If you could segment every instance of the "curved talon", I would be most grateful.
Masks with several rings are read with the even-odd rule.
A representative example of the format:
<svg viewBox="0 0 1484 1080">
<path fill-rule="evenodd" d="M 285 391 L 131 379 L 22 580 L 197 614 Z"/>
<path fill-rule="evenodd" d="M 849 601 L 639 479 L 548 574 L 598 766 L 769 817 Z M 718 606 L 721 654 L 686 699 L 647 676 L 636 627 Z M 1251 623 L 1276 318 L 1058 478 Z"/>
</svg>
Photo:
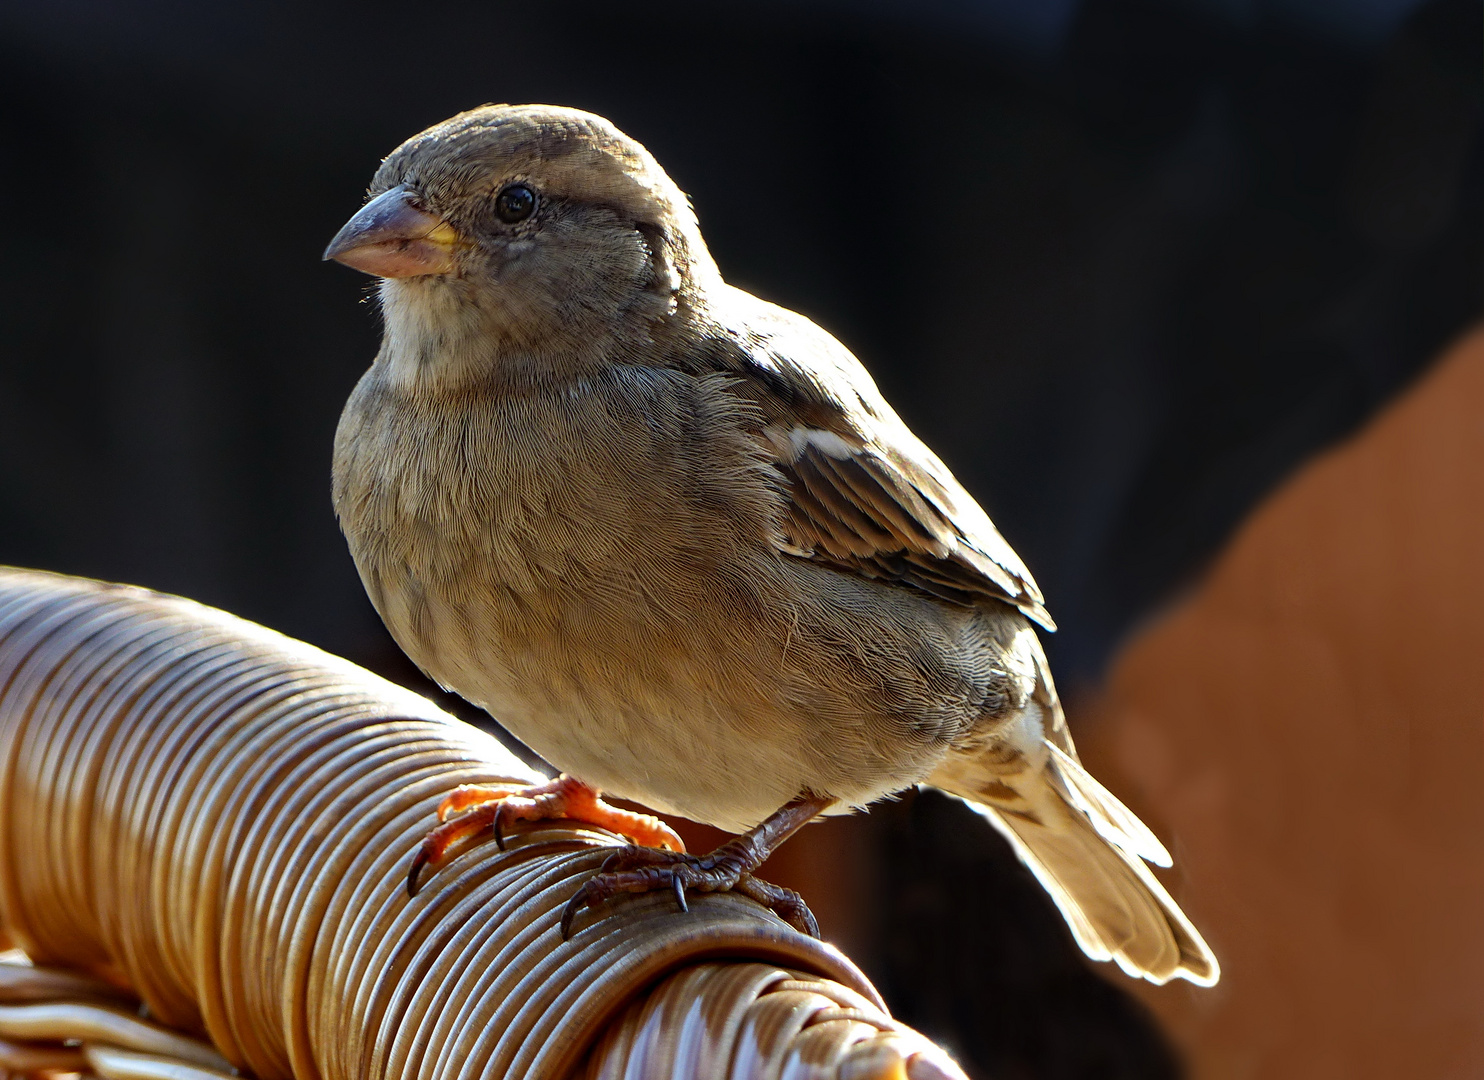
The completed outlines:
<svg viewBox="0 0 1484 1080">
<path fill-rule="evenodd" d="M 685 885 L 681 875 L 677 872 L 672 872 L 671 877 L 672 887 L 679 910 L 683 913 L 688 913 L 689 909 L 686 896 Z"/>
<path fill-rule="evenodd" d="M 419 850 L 412 861 L 407 878 L 407 890 L 409 898 L 415 898 L 419 889 L 418 880 L 419 873 L 429 860 L 425 843 Z"/>
<path fill-rule="evenodd" d="M 502 801 L 497 807 L 494 814 L 492 825 L 493 837 L 498 850 L 504 853 L 507 849 L 503 832 L 503 823 L 508 804 Z"/>
<path fill-rule="evenodd" d="M 569 940 L 571 935 L 571 926 L 576 916 L 587 904 L 588 887 L 592 880 L 581 886 L 564 908 L 559 925 L 561 939 L 564 943 Z"/>
</svg>

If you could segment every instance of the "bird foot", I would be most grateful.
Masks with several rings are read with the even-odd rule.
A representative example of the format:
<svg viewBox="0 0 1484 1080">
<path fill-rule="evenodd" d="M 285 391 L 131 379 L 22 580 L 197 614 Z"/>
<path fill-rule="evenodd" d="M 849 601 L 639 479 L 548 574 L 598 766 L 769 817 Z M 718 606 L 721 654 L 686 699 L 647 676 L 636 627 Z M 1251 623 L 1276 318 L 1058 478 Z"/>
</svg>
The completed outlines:
<svg viewBox="0 0 1484 1080">
<path fill-rule="evenodd" d="M 797 930 L 812 937 L 819 937 L 818 924 L 800 894 L 754 877 L 750 871 L 761 861 L 750 858 L 751 852 L 735 849 L 735 840 L 704 856 L 637 846 L 622 848 L 606 860 L 598 874 L 586 881 L 565 907 L 560 924 L 563 941 L 570 937 L 572 923 L 582 908 L 601 903 L 621 893 L 640 893 L 664 890 L 672 892 L 680 912 L 688 911 L 687 892 L 738 892 L 773 911 Z"/>
<path fill-rule="evenodd" d="M 778 846 L 835 802 L 832 797 L 804 793 L 753 828 L 703 856 L 633 846 L 619 850 L 607 859 L 597 875 L 585 883 L 566 906 L 561 921 L 562 938 L 568 939 L 574 917 L 586 906 L 596 904 L 624 892 L 671 890 L 681 911 L 688 911 L 687 890 L 707 892 L 735 891 L 769 908 L 801 932 L 818 938 L 817 922 L 799 894 L 758 879 L 752 874 Z"/>
<path fill-rule="evenodd" d="M 441 801 L 437 812 L 440 824 L 428 834 L 412 863 L 408 876 L 408 895 L 416 896 L 419 876 L 425 866 L 435 871 L 452 859 L 451 851 L 489 828 L 500 850 L 505 850 L 504 829 L 517 822 L 562 819 L 585 823 L 634 839 L 640 851 L 668 848 L 671 852 L 684 853 L 684 843 L 676 833 L 656 817 L 614 807 L 603 801 L 597 790 L 565 774 L 552 781 L 537 785 L 506 787 L 464 784 L 450 793 Z"/>
</svg>

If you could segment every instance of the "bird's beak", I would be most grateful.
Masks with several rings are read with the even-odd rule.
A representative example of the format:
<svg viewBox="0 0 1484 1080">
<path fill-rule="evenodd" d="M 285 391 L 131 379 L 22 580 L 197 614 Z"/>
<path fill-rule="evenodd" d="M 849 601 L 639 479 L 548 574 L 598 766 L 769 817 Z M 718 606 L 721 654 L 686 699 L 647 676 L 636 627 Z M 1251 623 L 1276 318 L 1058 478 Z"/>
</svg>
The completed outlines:
<svg viewBox="0 0 1484 1080">
<path fill-rule="evenodd" d="M 338 232 L 324 252 L 324 259 L 337 261 L 364 272 L 386 278 L 399 278 L 450 273 L 455 269 L 454 250 L 463 238 L 446 221 L 415 206 L 410 192 L 405 185 L 390 189 L 367 203 Z"/>
</svg>

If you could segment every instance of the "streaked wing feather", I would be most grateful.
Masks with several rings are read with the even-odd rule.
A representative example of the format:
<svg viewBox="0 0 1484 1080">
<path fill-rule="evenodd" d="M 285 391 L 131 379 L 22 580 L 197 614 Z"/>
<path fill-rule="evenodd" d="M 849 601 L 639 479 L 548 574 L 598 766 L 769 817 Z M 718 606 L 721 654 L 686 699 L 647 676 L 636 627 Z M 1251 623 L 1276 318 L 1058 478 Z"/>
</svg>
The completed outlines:
<svg viewBox="0 0 1484 1080">
<path fill-rule="evenodd" d="M 828 536 L 839 544 L 838 553 L 861 557 L 868 557 L 885 546 L 895 542 L 891 532 L 879 527 L 841 488 L 837 481 L 816 457 L 808 457 L 794 463 L 794 473 L 804 509 L 813 511 Z"/>
<path fill-rule="evenodd" d="M 785 528 L 792 551 L 867 577 L 913 587 L 950 602 L 967 605 L 989 597 L 1011 603 L 1047 628 L 1054 628 L 1033 581 L 981 512 L 976 513 L 972 535 L 955 520 L 952 494 L 931 475 L 915 476 L 875 448 L 865 444 L 845 457 L 805 440 L 777 464 L 789 483 L 792 498 Z M 999 560 L 980 548 L 986 534 L 1006 552 Z"/>
<path fill-rule="evenodd" d="M 861 509 L 884 523 L 888 534 L 917 540 L 925 550 L 940 558 L 948 557 L 955 537 L 948 525 L 900 475 L 888 470 L 869 470 L 860 458 L 841 459 L 825 454 L 815 454 L 814 458 L 821 463 Z"/>
</svg>

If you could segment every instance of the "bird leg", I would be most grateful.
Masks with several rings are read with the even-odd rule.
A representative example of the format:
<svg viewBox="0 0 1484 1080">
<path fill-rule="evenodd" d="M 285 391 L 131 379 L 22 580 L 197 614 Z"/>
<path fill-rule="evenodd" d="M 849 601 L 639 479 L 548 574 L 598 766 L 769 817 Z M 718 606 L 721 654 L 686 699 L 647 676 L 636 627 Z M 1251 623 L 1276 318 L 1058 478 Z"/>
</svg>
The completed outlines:
<svg viewBox="0 0 1484 1080">
<path fill-rule="evenodd" d="M 787 839 L 836 801 L 830 797 L 804 795 L 781 808 L 753 829 L 730 840 L 706 855 L 698 856 L 679 851 L 662 851 L 649 847 L 629 846 L 616 852 L 606 860 L 598 874 L 584 884 L 565 907 L 560 925 L 564 941 L 570 936 L 572 922 L 579 911 L 625 892 L 638 893 L 667 889 L 673 892 L 680 911 L 687 911 L 686 890 L 707 892 L 736 891 L 767 907 L 801 932 L 818 937 L 817 922 L 799 894 L 753 877 L 752 873 Z"/>
<path fill-rule="evenodd" d="M 683 840 L 657 817 L 613 807 L 602 800 L 597 790 L 566 774 L 540 785 L 505 787 L 462 785 L 447 795 L 440 804 L 437 812 L 440 824 L 428 834 L 413 861 L 408 876 L 408 895 L 416 896 L 419 874 L 425 865 L 436 870 L 450 860 L 450 850 L 489 827 L 500 850 L 505 850 L 504 829 L 515 822 L 563 819 L 589 824 L 631 838 L 645 850 L 667 846 L 673 852 L 685 852 Z"/>
</svg>

